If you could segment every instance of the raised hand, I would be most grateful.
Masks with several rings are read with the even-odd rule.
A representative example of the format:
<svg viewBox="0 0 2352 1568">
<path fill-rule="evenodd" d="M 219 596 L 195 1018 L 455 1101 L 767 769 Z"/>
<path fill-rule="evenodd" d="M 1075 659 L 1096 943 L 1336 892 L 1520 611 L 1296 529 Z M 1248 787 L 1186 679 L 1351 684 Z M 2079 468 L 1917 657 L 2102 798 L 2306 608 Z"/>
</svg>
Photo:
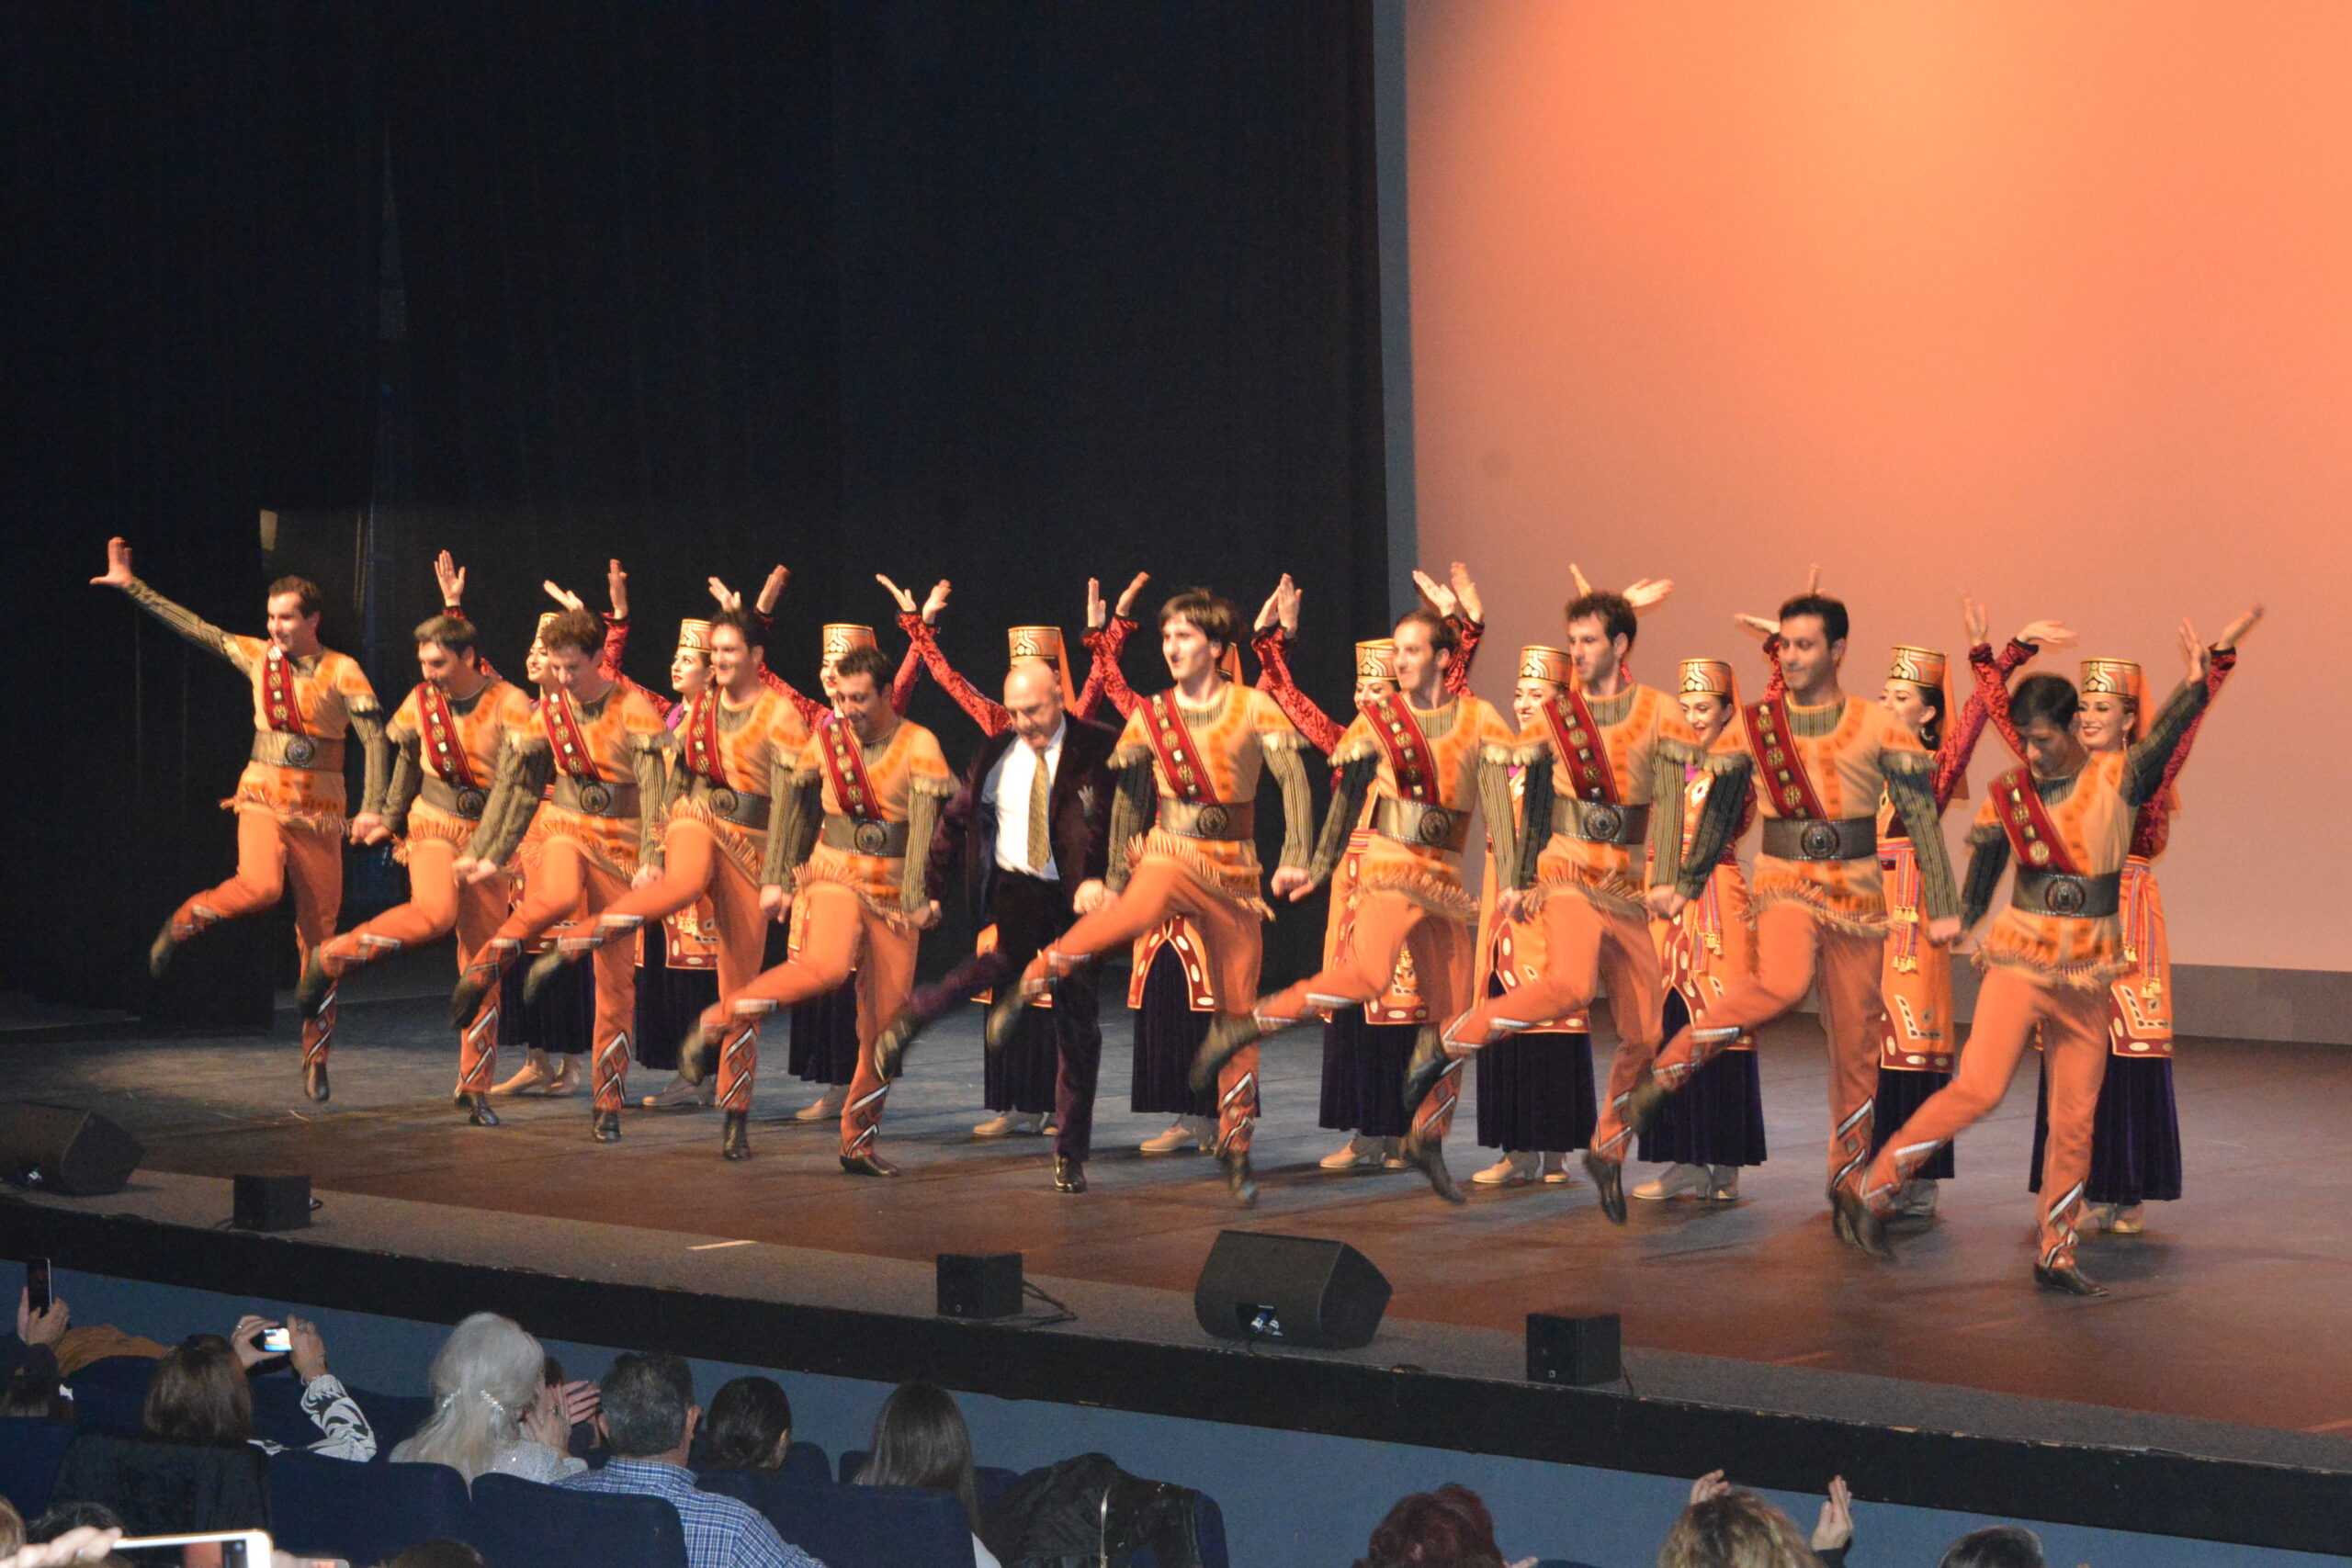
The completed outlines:
<svg viewBox="0 0 2352 1568">
<path fill-rule="evenodd" d="M 774 567 L 763 582 L 754 604 L 755 611 L 763 616 L 772 615 L 790 578 L 789 568 L 780 564 Z"/>
<path fill-rule="evenodd" d="M 1593 586 L 1577 563 L 1571 561 L 1568 566 L 1576 598 L 1582 598 L 1594 592 Z"/>
<path fill-rule="evenodd" d="M 1451 563 L 1449 575 L 1463 617 L 1472 623 L 1484 625 L 1483 604 L 1476 586 L 1464 563 L 1457 561 Z"/>
<path fill-rule="evenodd" d="M 1780 624 L 1778 620 L 1743 613 L 1736 613 L 1733 618 L 1736 625 L 1758 637 L 1767 639 L 1777 637 L 1780 633 Z"/>
<path fill-rule="evenodd" d="M 241 1317 L 229 1337 L 232 1348 L 242 1367 L 249 1369 L 272 1358 L 272 1353 L 262 1350 L 257 1343 L 260 1334 L 272 1325 L 270 1321 L 256 1314 L 247 1314 Z"/>
<path fill-rule="evenodd" d="M 454 610 L 461 606 L 467 580 L 466 570 L 456 564 L 452 553 L 445 548 L 439 552 L 434 562 L 434 570 L 445 608 Z"/>
<path fill-rule="evenodd" d="M 561 587 L 550 580 L 543 581 L 543 590 L 565 610 L 578 610 L 584 607 L 584 603 L 579 595 Z"/>
<path fill-rule="evenodd" d="M 714 600 L 722 613 L 732 613 L 741 608 L 741 592 L 730 589 L 718 576 L 711 575 L 707 580 L 707 585 Z"/>
<path fill-rule="evenodd" d="M 296 1375 L 306 1384 L 329 1371 L 322 1337 L 315 1324 L 309 1320 L 289 1314 L 286 1321 L 290 1345 L 289 1358 Z"/>
<path fill-rule="evenodd" d="M 1695 1506 L 1730 1492 L 1733 1488 L 1725 1478 L 1725 1472 L 1719 1469 L 1709 1472 L 1694 1481 L 1690 1495 L 1690 1505 Z"/>
<path fill-rule="evenodd" d="M 1109 610 L 1101 594 L 1099 578 L 1091 577 L 1088 581 L 1084 625 L 1089 633 L 1102 631 L 1108 624 Z"/>
<path fill-rule="evenodd" d="M 127 589 L 134 580 L 131 549 L 125 538 L 117 536 L 109 539 L 107 545 L 107 570 L 104 574 L 91 580 L 92 585 Z"/>
<path fill-rule="evenodd" d="M 1637 615 L 1645 615 L 1670 595 L 1675 586 L 1672 580 L 1652 580 L 1645 578 L 1637 581 L 1623 591 L 1623 596 Z"/>
<path fill-rule="evenodd" d="M 1459 600 L 1454 591 L 1449 584 L 1442 584 L 1425 571 L 1417 569 L 1411 573 L 1418 591 L 1430 606 L 1442 616 L 1451 618 L 1458 613 Z"/>
<path fill-rule="evenodd" d="M 628 575 L 618 558 L 609 558 L 607 566 L 608 604 L 612 619 L 624 622 L 628 618 Z"/>
<path fill-rule="evenodd" d="M 2214 646 L 2221 650 L 2232 650 L 2262 622 L 2267 613 L 2263 605 L 2257 604 L 2227 625 Z"/>
<path fill-rule="evenodd" d="M 1817 562 L 1809 566 L 1804 593 L 1812 596 L 1819 592 L 1821 577 L 1821 569 Z"/>
<path fill-rule="evenodd" d="M 2074 646 L 2078 640 L 2077 634 L 2064 623 L 2054 620 L 2038 620 L 2030 624 L 2018 634 L 2015 640 L 2038 649 L 2059 649 Z"/>
<path fill-rule="evenodd" d="M 2183 658 L 2185 681 L 2191 684 L 2200 683 L 2206 680 L 2210 671 L 2210 652 L 2191 621 L 2184 617 L 2179 628 L 2180 646 Z"/>
<path fill-rule="evenodd" d="M 1285 635 L 1295 638 L 1298 626 L 1303 593 L 1289 574 L 1285 573 L 1276 590 L 1277 617 Z"/>
<path fill-rule="evenodd" d="M 881 573 L 876 573 L 876 580 L 893 598 L 900 614 L 914 614 L 917 607 L 911 593 L 902 589 L 889 577 Z"/>
<path fill-rule="evenodd" d="M 1136 601 L 1143 590 L 1150 582 L 1150 574 L 1147 572 L 1137 572 L 1120 596 L 1114 608 L 1114 615 L 1120 619 L 1133 619 L 1133 611 Z"/>
<path fill-rule="evenodd" d="M 1989 643 L 1989 619 L 1985 604 L 1964 594 L 1961 598 L 1966 646 L 1972 649 Z"/>
<path fill-rule="evenodd" d="M 1833 1477 L 1809 1542 L 1815 1553 L 1836 1550 L 1848 1546 L 1853 1536 L 1850 1489 L 1841 1477 Z"/>
<path fill-rule="evenodd" d="M 1279 587 L 1271 592 L 1263 603 L 1253 622 L 1252 627 L 1253 633 L 1263 631 L 1278 623 L 1278 605 L 1281 591 Z"/>
<path fill-rule="evenodd" d="M 944 578 L 934 584 L 922 607 L 921 617 L 926 626 L 936 626 L 939 616 L 947 604 L 951 591 L 951 583 Z"/>
</svg>

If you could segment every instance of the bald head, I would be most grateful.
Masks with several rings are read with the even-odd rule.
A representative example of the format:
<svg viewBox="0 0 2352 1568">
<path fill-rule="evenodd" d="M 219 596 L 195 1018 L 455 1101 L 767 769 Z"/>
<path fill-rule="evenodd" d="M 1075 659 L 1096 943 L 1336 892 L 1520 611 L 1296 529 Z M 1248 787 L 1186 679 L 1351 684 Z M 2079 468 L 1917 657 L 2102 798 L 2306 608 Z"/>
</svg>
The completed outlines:
<svg viewBox="0 0 2352 1568">
<path fill-rule="evenodd" d="M 1063 720 L 1064 707 L 1060 685 L 1052 668 L 1041 660 L 1024 658 L 1014 661 L 1005 679 L 1003 704 L 1012 716 L 1012 728 L 1020 739 L 1036 749 L 1045 748 Z"/>
</svg>

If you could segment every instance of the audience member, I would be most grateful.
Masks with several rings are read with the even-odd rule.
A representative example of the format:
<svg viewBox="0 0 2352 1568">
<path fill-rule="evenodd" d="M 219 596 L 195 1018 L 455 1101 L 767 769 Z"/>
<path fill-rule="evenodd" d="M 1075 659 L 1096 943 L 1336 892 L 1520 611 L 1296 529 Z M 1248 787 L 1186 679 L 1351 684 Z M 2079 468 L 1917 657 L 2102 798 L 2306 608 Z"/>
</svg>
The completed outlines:
<svg viewBox="0 0 2352 1568">
<path fill-rule="evenodd" d="M 55 1376 L 30 1370 L 17 1376 L 0 1393 L 0 1419 L 28 1419 L 51 1421 L 70 1425 L 76 1419 L 72 1393 Z"/>
<path fill-rule="evenodd" d="M 107 1325 L 72 1326 L 70 1305 L 57 1296 L 41 1314 L 31 1313 L 28 1288 L 20 1292 L 14 1339 L 0 1337 L 0 1383 L 26 1371 L 47 1368 L 54 1376 L 70 1376 L 95 1362 L 115 1358 L 159 1359 L 165 1351 L 162 1344 Z"/>
<path fill-rule="evenodd" d="M 437 1540 L 409 1546 L 387 1559 L 378 1568 L 486 1568 L 485 1559 L 474 1547 L 460 1541 L 447 1540 Z"/>
<path fill-rule="evenodd" d="M 601 1382 L 599 1424 L 614 1458 L 602 1469 L 568 1477 L 555 1484 L 575 1490 L 653 1495 L 666 1498 L 681 1516 L 690 1568 L 823 1568 L 816 1560 L 784 1541 L 763 1516 L 741 1501 L 701 1491 L 685 1462 L 702 1411 L 694 1404 L 691 1372 L 675 1354 L 629 1354 L 618 1357 Z"/>
<path fill-rule="evenodd" d="M 94 1502 L 66 1500 L 52 1503 L 26 1530 L 26 1540 L 35 1543 L 50 1542 L 77 1531 L 122 1531 L 124 1522 L 112 1509 Z"/>
<path fill-rule="evenodd" d="M 123 1561 L 113 1556 L 112 1548 L 124 1533 L 119 1529 L 81 1529 L 40 1544 L 28 1545 L 0 1556 L 0 1568 L 64 1568 L 70 1564 L 101 1564 Z"/>
<path fill-rule="evenodd" d="M 1731 1486 L 1719 1470 L 1694 1482 L 1689 1506 L 1676 1522 L 1657 1557 L 1658 1568 L 1842 1568 L 1852 1535 L 1849 1491 L 1841 1478 L 1833 1478 L 1815 1529 L 1808 1541 L 1790 1517 L 1753 1492 Z"/>
<path fill-rule="evenodd" d="M 2015 1527 L 1993 1527 L 1973 1531 L 1951 1543 L 1939 1561 L 1939 1568 L 2045 1568 L 2045 1560 L 2041 1541 L 2031 1530 Z"/>
<path fill-rule="evenodd" d="M 792 1439 L 792 1410 L 787 1393 L 775 1380 L 761 1376 L 744 1376 L 723 1384 L 714 1397 L 703 1427 L 705 1446 L 701 1462 L 706 1469 L 774 1472 L 782 1468 Z"/>
<path fill-rule="evenodd" d="M 887 1400 L 876 1420 L 867 1462 L 854 1478 L 856 1484 L 908 1486 L 951 1493 L 957 1497 L 972 1532 L 976 1568 L 999 1568 L 999 1560 L 981 1535 L 972 1450 L 967 1427 L 951 1395 L 933 1383 L 912 1382 L 902 1385 Z"/>
<path fill-rule="evenodd" d="M 143 1417 L 148 1434 L 167 1440 L 219 1446 L 251 1443 L 269 1452 L 282 1451 L 282 1446 L 254 1436 L 252 1400 L 247 1376 L 252 1368 L 274 1359 L 256 1343 L 270 1322 L 250 1314 L 241 1319 L 229 1339 L 214 1335 L 191 1336 L 160 1359 L 147 1392 Z M 287 1321 L 292 1366 L 304 1386 L 300 1407 L 324 1435 L 308 1450 L 323 1457 L 360 1461 L 374 1458 L 378 1443 L 366 1417 L 327 1366 L 322 1338 L 312 1323 L 290 1315 Z"/>
<path fill-rule="evenodd" d="M 548 1361 L 539 1343 L 513 1321 L 494 1314 L 478 1313 L 462 1321 L 450 1334 L 431 1365 L 427 1383 L 435 1401 L 435 1412 L 416 1433 L 395 1447 L 390 1457 L 396 1462 L 438 1462 L 458 1471 L 469 1483 L 486 1472 L 511 1474 L 539 1482 L 552 1482 L 585 1470 L 585 1462 L 568 1454 L 575 1410 L 584 1416 L 594 1406 L 593 1386 L 566 1391 L 543 1381 Z"/>
<path fill-rule="evenodd" d="M 17 1336 L 0 1360 L 0 1378 L 11 1382 L 23 1377 L 40 1377 L 55 1383 L 62 1375 L 55 1348 L 70 1327 L 70 1307 L 62 1298 L 54 1298 L 43 1312 L 36 1314 L 30 1308 L 29 1289 L 21 1290 L 15 1320 Z"/>
<path fill-rule="evenodd" d="M 1496 1541 L 1491 1514 L 1476 1493 L 1458 1483 L 1448 1483 L 1432 1492 L 1410 1495 L 1397 1501 L 1375 1529 L 1355 1568 L 1507 1568 Z"/>
<path fill-rule="evenodd" d="M 7 1498 L 0 1495 L 0 1551 L 12 1551 L 26 1543 L 26 1522 Z"/>
</svg>

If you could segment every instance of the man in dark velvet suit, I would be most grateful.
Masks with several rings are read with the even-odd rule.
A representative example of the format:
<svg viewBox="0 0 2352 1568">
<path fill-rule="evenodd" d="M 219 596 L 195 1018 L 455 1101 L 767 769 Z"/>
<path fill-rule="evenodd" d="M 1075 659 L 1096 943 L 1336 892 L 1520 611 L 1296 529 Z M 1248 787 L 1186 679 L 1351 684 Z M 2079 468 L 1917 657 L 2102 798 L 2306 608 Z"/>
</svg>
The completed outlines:
<svg viewBox="0 0 2352 1568">
<path fill-rule="evenodd" d="M 1107 765 L 1117 732 L 1067 713 L 1061 688 L 1048 668 L 1023 659 L 1008 675 L 1003 694 L 1011 727 L 983 742 L 938 825 L 928 865 L 929 895 L 941 899 L 960 877 L 977 919 L 996 926 L 995 948 L 975 953 L 936 984 L 921 988 L 876 1043 L 876 1067 L 886 1077 L 896 1077 L 905 1052 L 922 1030 L 979 990 L 1011 987 L 1037 953 L 1081 915 L 1110 901 L 1104 884 L 1113 786 Z M 1058 1050 L 1055 1187 L 1065 1193 L 1084 1190 L 1101 1049 L 1098 981 L 1091 966 L 1057 986 L 1051 1006 Z"/>
</svg>

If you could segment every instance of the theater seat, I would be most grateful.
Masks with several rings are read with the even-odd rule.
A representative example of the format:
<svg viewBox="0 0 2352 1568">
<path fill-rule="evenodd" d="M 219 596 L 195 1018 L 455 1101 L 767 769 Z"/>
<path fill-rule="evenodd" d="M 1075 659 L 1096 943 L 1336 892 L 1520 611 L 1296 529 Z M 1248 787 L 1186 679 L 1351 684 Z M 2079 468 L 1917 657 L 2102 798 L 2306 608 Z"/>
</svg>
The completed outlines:
<svg viewBox="0 0 2352 1568">
<path fill-rule="evenodd" d="M 295 1554 L 336 1559 L 363 1565 L 379 1562 L 404 1547 L 433 1539 L 466 1539 L 471 1517 L 465 1481 L 456 1470 L 436 1463 L 359 1464 L 290 1451 L 271 1457 L 267 1469 L 274 1534 L 278 1544 Z"/>
<path fill-rule="evenodd" d="M 817 1483 L 830 1483 L 831 1462 L 824 1450 L 815 1443 L 794 1442 L 788 1446 L 783 1464 L 776 1472 L 737 1471 L 697 1464 L 694 1468 L 701 1484 L 707 1490 L 725 1490 L 710 1484 L 711 1478 L 718 1475 L 737 1473 L 751 1474 L 775 1473 L 789 1479 Z"/>
<path fill-rule="evenodd" d="M 98 1503 L 113 1510 L 134 1536 L 268 1529 L 270 1521 L 264 1454 L 254 1447 L 216 1448 L 82 1431 L 66 1449 L 53 1489 L 55 1497 Z"/>
<path fill-rule="evenodd" d="M 717 1472 L 705 1479 L 707 1489 L 742 1499 L 763 1512 L 785 1540 L 833 1568 L 974 1568 L 970 1527 L 957 1500 L 949 1495 L 916 1489 L 814 1483 L 749 1472 Z"/>
<path fill-rule="evenodd" d="M 1195 1494 L 1193 1523 L 1202 1568 L 1230 1568 L 1229 1553 L 1220 1508 L 1213 1498 L 1204 1494 Z M 1131 1568 L 1159 1568 L 1157 1554 L 1148 1548 L 1136 1551 L 1131 1560 Z"/>
<path fill-rule="evenodd" d="M 63 1380 L 74 1393 L 77 1426 L 85 1432 L 107 1433 L 128 1438 L 143 1436 L 143 1400 L 157 1361 L 144 1357 L 111 1357 L 94 1361 Z"/>
<path fill-rule="evenodd" d="M 477 1478 L 472 1488 L 472 1520 L 466 1537 L 493 1568 L 687 1568 L 684 1541 L 678 1512 L 661 1497 L 573 1491 L 496 1473 Z"/>
<path fill-rule="evenodd" d="M 994 1497 L 1020 1477 L 1021 1472 L 997 1467 L 975 1465 L 975 1487 L 978 1499 L 984 1506 Z M 870 1458 L 869 1450 L 846 1450 L 841 1458 L 838 1474 L 842 1484 L 852 1484 Z"/>
<path fill-rule="evenodd" d="M 47 1508 L 64 1451 L 78 1433 L 74 1427 L 41 1419 L 0 1419 L 0 1495 L 8 1499 L 27 1520 L 35 1517 Z"/>
</svg>

